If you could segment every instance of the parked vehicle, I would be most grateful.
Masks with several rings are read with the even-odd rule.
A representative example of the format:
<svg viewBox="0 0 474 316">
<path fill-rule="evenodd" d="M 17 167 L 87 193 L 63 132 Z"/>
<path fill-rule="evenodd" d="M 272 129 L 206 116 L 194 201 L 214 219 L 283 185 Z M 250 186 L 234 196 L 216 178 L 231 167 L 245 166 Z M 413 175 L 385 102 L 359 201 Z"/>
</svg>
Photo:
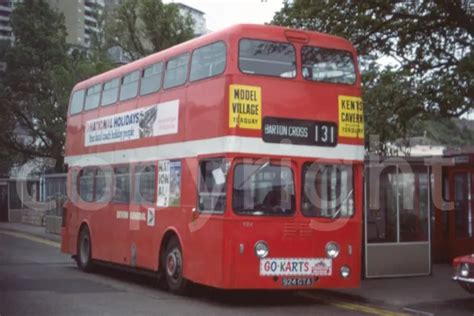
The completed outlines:
<svg viewBox="0 0 474 316">
<path fill-rule="evenodd" d="M 453 280 L 457 281 L 464 289 L 470 293 L 474 294 L 474 254 L 458 257 L 453 260 L 454 272 Z"/>
</svg>

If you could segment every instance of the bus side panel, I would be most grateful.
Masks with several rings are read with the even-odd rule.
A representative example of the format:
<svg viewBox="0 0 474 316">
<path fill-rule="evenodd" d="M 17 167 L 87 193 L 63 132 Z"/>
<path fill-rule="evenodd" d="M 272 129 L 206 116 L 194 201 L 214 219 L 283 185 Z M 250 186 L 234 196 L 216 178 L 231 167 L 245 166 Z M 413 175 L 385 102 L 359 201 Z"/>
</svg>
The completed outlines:
<svg viewBox="0 0 474 316">
<path fill-rule="evenodd" d="M 213 215 L 203 214 L 190 225 L 190 229 L 187 252 L 185 262 L 185 277 L 194 282 L 210 286 L 221 287 L 224 275 L 224 271 L 226 268 L 223 263 L 223 247 L 225 235 L 224 230 L 224 222 L 223 215 Z"/>
<path fill-rule="evenodd" d="M 92 231 L 92 244 L 93 258 L 101 260 L 108 261 L 119 264 L 128 264 L 130 259 L 129 252 L 129 239 L 131 226 L 129 220 L 120 218 L 116 215 L 120 212 L 129 210 L 129 204 L 115 204 L 111 202 L 111 203 L 101 209 L 94 211 L 90 211 Z"/>
<path fill-rule="evenodd" d="M 199 81 L 186 87 L 186 106 L 181 108 L 180 111 L 185 110 L 186 114 L 185 118 L 186 126 L 182 126 L 180 121 L 180 128 L 185 129 L 185 139 L 203 139 L 224 136 L 228 123 L 228 117 L 226 116 L 228 105 L 226 95 L 227 97 L 228 86 L 226 77 L 222 76 Z"/>
</svg>

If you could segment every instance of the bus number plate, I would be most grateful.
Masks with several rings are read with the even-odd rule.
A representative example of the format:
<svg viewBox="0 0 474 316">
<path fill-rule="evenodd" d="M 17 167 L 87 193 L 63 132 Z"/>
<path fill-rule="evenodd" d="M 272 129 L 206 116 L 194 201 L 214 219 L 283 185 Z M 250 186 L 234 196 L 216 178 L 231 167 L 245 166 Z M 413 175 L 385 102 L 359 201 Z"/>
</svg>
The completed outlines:
<svg viewBox="0 0 474 316">
<path fill-rule="evenodd" d="M 297 286 L 312 286 L 313 284 L 313 278 L 282 278 L 282 286 L 286 287 Z"/>
<path fill-rule="evenodd" d="M 265 142 L 274 143 L 289 143 L 297 145 L 328 146 L 337 146 L 338 131 L 337 124 L 333 122 L 301 120 L 297 119 L 290 119 L 270 117 L 264 117 L 263 122 L 262 137 Z"/>
</svg>

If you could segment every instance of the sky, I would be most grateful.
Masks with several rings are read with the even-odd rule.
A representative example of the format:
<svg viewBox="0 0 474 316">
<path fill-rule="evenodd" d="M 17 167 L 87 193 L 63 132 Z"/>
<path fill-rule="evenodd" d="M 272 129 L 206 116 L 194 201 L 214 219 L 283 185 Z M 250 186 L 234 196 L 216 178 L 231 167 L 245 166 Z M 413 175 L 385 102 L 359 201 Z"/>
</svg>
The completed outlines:
<svg viewBox="0 0 474 316">
<path fill-rule="evenodd" d="M 179 2 L 205 12 L 206 23 L 209 30 L 214 31 L 239 23 L 252 23 L 261 24 L 271 21 L 275 12 L 280 10 L 282 6 L 283 0 L 242 0 L 238 1 L 232 0 L 165 0 L 164 3 L 175 2 Z"/>
</svg>

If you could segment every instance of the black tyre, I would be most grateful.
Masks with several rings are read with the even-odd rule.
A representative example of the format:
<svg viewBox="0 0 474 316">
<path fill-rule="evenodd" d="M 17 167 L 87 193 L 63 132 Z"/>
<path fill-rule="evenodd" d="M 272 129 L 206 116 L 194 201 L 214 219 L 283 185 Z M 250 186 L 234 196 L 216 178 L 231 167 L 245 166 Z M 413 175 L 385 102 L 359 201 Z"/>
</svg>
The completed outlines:
<svg viewBox="0 0 474 316">
<path fill-rule="evenodd" d="M 179 295 L 185 295 L 188 291 L 190 286 L 189 281 L 184 278 L 183 273 L 183 264 L 184 260 L 180 243 L 176 237 L 171 237 L 166 246 L 166 249 L 162 257 L 162 267 L 161 272 L 164 276 L 168 290 L 173 293 Z"/>
<path fill-rule="evenodd" d="M 80 231 L 78 244 L 76 260 L 78 266 L 82 271 L 86 272 L 90 272 L 93 270 L 92 253 L 91 249 L 92 245 L 89 229 L 85 226 Z"/>
</svg>

